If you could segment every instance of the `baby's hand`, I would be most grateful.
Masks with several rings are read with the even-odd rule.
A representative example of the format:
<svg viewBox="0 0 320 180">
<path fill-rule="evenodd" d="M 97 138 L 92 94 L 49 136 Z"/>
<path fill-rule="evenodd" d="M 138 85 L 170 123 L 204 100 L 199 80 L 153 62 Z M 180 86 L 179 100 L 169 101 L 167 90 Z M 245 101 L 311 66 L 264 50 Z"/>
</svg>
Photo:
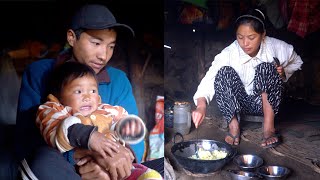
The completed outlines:
<svg viewBox="0 0 320 180">
<path fill-rule="evenodd" d="M 136 119 L 132 118 L 133 119 L 127 120 L 121 125 L 120 130 L 121 136 L 130 136 L 135 137 L 141 134 L 143 127 L 142 122 Z"/>
<path fill-rule="evenodd" d="M 97 131 L 93 132 L 89 139 L 89 149 L 90 149 L 102 155 L 104 159 L 108 155 L 112 157 L 114 157 L 114 153 L 118 153 L 119 151 L 119 144 L 116 143 L 116 142 L 105 137 L 105 135 Z"/>
</svg>

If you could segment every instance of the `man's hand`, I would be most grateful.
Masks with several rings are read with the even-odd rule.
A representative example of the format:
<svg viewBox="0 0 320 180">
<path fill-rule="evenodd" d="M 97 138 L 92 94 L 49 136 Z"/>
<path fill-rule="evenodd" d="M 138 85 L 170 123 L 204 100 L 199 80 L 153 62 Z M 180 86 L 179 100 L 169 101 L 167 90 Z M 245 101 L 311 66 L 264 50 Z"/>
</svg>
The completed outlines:
<svg viewBox="0 0 320 180">
<path fill-rule="evenodd" d="M 81 178 L 84 180 L 90 180 L 94 179 L 99 180 L 97 179 L 106 180 L 110 180 L 110 178 L 109 173 L 96 163 L 95 161 L 91 160 L 87 162 L 79 167 L 79 173 L 81 174 Z"/>
<path fill-rule="evenodd" d="M 79 172 L 81 177 L 85 177 L 89 179 L 95 177 L 93 178 L 102 179 L 108 177 L 112 180 L 116 180 L 125 178 L 131 175 L 132 164 L 134 157 L 131 151 L 127 148 L 123 146 L 119 146 L 119 152 L 113 157 L 108 157 L 104 159 L 102 156 L 97 153 L 93 152 L 89 150 L 81 149 L 75 149 L 74 159 L 79 160 L 77 164 L 79 167 Z"/>
<path fill-rule="evenodd" d="M 96 131 L 94 132 L 93 132 L 89 139 L 89 148 L 94 151 L 98 153 L 104 158 L 108 157 L 106 156 L 108 155 L 112 157 L 117 153 L 119 153 L 119 144 L 105 137 L 105 135 L 97 131 Z"/>
<path fill-rule="evenodd" d="M 110 157 L 102 158 L 103 157 L 96 153 L 91 154 L 93 158 L 103 169 L 107 170 L 112 180 L 122 179 L 127 177 L 130 176 L 132 167 L 132 163 L 134 159 L 133 155 L 129 149 L 123 146 L 119 146 L 119 153 L 115 154 L 115 156 L 114 157 Z"/>
<path fill-rule="evenodd" d="M 74 158 L 77 162 L 77 164 L 79 167 L 79 173 L 82 179 L 86 180 L 87 179 L 93 179 L 110 180 L 110 176 L 108 172 L 96 163 L 91 157 L 92 151 L 84 149 L 81 149 L 77 148 L 76 150 L 75 148 Z"/>
</svg>

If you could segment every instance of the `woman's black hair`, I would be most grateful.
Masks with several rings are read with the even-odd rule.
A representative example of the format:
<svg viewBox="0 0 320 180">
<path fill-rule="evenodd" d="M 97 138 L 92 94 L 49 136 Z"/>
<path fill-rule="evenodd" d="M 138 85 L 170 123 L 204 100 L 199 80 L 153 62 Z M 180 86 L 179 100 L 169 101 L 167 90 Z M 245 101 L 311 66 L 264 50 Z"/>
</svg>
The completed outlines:
<svg viewBox="0 0 320 180">
<path fill-rule="evenodd" d="M 250 9 L 250 10 L 237 18 L 235 25 L 235 30 L 237 30 L 240 25 L 246 24 L 250 24 L 254 31 L 260 34 L 262 34 L 264 33 L 266 28 L 265 27 L 266 18 L 262 10 L 258 9 Z"/>
<path fill-rule="evenodd" d="M 59 99 L 63 88 L 64 88 L 64 86 L 76 79 L 88 75 L 94 77 L 98 83 L 97 78 L 94 70 L 90 67 L 84 64 L 83 64 L 76 62 L 66 62 L 56 67 L 53 70 L 50 77 L 49 87 L 48 91 Z"/>
</svg>

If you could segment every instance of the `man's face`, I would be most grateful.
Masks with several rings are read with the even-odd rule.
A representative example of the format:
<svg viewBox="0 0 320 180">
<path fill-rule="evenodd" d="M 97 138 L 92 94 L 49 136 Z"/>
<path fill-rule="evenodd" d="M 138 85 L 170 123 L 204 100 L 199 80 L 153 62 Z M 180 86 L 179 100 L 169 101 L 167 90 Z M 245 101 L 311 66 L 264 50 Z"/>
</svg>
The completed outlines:
<svg viewBox="0 0 320 180">
<path fill-rule="evenodd" d="M 63 105 L 72 107 L 72 109 L 73 113 L 80 112 L 82 115 L 87 116 L 89 115 L 96 110 L 100 101 L 100 97 L 98 93 L 98 86 L 96 81 L 95 78 L 89 75 L 85 75 L 85 76 L 78 78 L 77 78 L 70 82 L 65 86 L 63 88 L 61 92 L 61 98 L 60 100 Z"/>
<path fill-rule="evenodd" d="M 101 71 L 106 65 L 111 58 L 113 54 L 114 49 L 116 42 L 116 31 L 111 29 L 106 29 L 102 30 L 87 30 L 81 34 L 79 39 L 76 38 L 73 32 L 68 31 L 67 38 L 69 43 L 73 48 L 73 54 L 78 61 L 89 66 L 97 73 Z"/>
</svg>

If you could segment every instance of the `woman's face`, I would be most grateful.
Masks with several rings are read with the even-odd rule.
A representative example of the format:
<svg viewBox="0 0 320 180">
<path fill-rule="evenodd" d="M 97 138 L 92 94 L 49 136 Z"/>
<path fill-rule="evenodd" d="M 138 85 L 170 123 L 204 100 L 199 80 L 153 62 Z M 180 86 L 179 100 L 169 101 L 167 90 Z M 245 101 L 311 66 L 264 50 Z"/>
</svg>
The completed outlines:
<svg viewBox="0 0 320 180">
<path fill-rule="evenodd" d="M 243 24 L 239 26 L 236 33 L 237 39 L 238 42 L 243 51 L 247 54 L 252 57 L 255 57 L 257 54 L 260 48 L 260 45 L 265 36 L 265 32 L 262 34 L 260 34 L 254 31 L 254 30 L 250 24 Z"/>
<path fill-rule="evenodd" d="M 113 54 L 114 49 L 116 42 L 116 31 L 111 29 L 105 29 L 103 30 L 88 30 L 82 33 L 81 34 L 79 39 L 77 39 L 73 31 L 69 30 L 67 34 L 67 38 L 69 43 L 73 48 L 73 54 L 79 63 L 85 64 L 89 66 L 97 73 L 101 71 L 106 65 L 111 58 Z"/>
<path fill-rule="evenodd" d="M 72 108 L 73 113 L 80 112 L 82 115 L 87 116 L 89 115 L 97 109 L 100 102 L 100 97 L 98 93 L 98 85 L 95 78 L 91 76 L 87 75 L 84 76 L 79 78 L 75 79 L 64 86 L 61 93 L 61 97 L 60 101 L 64 106 L 68 106 Z"/>
</svg>

